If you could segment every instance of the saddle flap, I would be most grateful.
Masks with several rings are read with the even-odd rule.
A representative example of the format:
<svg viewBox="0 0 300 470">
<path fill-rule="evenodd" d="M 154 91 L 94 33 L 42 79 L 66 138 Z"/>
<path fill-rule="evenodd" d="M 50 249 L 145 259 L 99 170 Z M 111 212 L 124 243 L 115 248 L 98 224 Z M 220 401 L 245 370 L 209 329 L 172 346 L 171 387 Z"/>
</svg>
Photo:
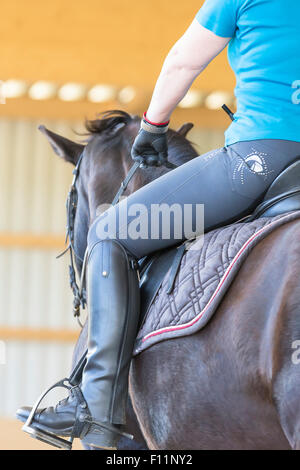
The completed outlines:
<svg viewBox="0 0 300 470">
<path fill-rule="evenodd" d="M 140 324 L 142 325 L 145 318 L 151 305 L 151 304 L 157 293 L 165 276 L 169 270 L 176 255 L 177 251 L 177 245 L 168 250 L 164 251 L 160 251 L 151 256 L 142 264 L 146 265 L 143 270 L 140 282 L 141 304 L 141 311 Z"/>
</svg>

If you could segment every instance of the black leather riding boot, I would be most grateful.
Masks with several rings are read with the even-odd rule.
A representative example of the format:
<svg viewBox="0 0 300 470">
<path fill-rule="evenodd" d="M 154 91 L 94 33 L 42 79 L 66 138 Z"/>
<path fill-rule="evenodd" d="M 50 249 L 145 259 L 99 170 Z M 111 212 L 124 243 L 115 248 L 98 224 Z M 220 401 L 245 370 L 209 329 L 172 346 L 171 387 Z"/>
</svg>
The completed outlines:
<svg viewBox="0 0 300 470">
<path fill-rule="evenodd" d="M 69 397 L 54 407 L 50 407 L 43 409 L 37 409 L 29 426 L 25 425 L 26 431 L 41 439 L 51 443 L 51 436 L 62 436 L 79 437 L 85 445 L 103 448 L 115 448 L 122 432 L 120 428 L 126 421 L 126 409 L 128 393 L 128 377 L 133 347 L 137 332 L 140 304 L 138 279 L 135 260 L 131 259 L 121 244 L 112 240 L 98 241 L 90 248 L 87 269 L 87 284 L 89 319 L 88 353 L 83 371 L 81 384 L 71 388 Z M 22 421 L 30 420 L 29 416 L 33 408 L 24 407 L 17 410 L 17 417 Z"/>
<path fill-rule="evenodd" d="M 89 328 L 88 355 L 82 378 L 81 389 L 93 418 L 109 425 L 121 425 L 126 423 L 126 411 L 128 388 L 128 377 L 133 347 L 137 332 L 140 304 L 138 279 L 134 261 L 129 259 L 125 249 L 116 241 L 107 240 L 96 243 L 91 249 L 88 261 L 88 275 L 87 284 L 89 315 Z M 86 444 L 94 444 L 101 447 L 114 447 L 120 436 L 104 430 L 95 429 L 94 433 L 90 432 L 82 441 Z"/>
</svg>

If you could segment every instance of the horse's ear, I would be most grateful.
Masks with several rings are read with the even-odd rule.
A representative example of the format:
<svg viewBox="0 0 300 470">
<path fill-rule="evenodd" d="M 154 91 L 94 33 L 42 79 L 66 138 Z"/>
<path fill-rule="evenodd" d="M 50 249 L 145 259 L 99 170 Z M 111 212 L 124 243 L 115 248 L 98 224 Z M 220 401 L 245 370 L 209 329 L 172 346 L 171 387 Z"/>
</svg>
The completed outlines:
<svg viewBox="0 0 300 470">
<path fill-rule="evenodd" d="M 184 137 L 186 137 L 188 133 L 194 126 L 194 124 L 192 123 L 185 123 L 177 130 L 177 134 L 178 133 Z"/>
<path fill-rule="evenodd" d="M 84 145 L 79 144 L 68 139 L 53 132 L 49 130 L 44 126 L 39 126 L 39 130 L 46 136 L 54 151 L 58 156 L 62 158 L 66 161 L 76 166 L 78 160 L 84 149 Z"/>
</svg>

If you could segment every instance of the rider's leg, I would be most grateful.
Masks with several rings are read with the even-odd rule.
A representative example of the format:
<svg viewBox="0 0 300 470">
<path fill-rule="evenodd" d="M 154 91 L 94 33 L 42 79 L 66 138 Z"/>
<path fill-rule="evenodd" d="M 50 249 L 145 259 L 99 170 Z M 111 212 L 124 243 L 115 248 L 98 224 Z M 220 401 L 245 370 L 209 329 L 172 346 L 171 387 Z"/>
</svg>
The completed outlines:
<svg viewBox="0 0 300 470">
<path fill-rule="evenodd" d="M 137 239 L 130 237 L 130 230 L 121 231 L 130 224 L 130 213 L 136 215 L 136 210 L 143 210 L 139 204 L 144 204 L 147 209 L 144 221 L 151 231 L 151 204 L 177 204 L 184 209 L 184 204 L 203 204 L 209 205 L 205 222 L 205 229 L 239 218 L 249 212 L 263 195 L 270 184 L 277 175 L 296 155 L 291 153 L 287 162 L 273 159 L 271 163 L 260 145 L 260 153 L 252 149 L 253 160 L 249 159 L 245 164 L 235 149 L 228 154 L 228 150 L 222 149 L 195 160 L 148 185 L 130 196 L 115 208 L 111 209 L 112 215 L 116 215 L 117 223 L 109 228 L 109 214 L 98 218 L 89 231 L 88 244 L 91 258 L 88 265 L 89 285 L 88 283 L 90 324 L 89 335 L 89 356 L 83 375 L 82 390 L 92 414 L 100 421 L 112 424 L 124 424 L 127 393 L 127 378 L 138 318 L 137 302 L 132 302 L 132 308 L 124 306 L 128 297 L 124 292 L 124 285 L 127 281 L 125 274 L 129 270 L 120 270 L 118 259 L 120 248 L 113 257 L 112 248 L 122 244 L 133 255 L 140 257 L 157 249 L 174 244 L 175 240 L 172 236 L 174 226 L 170 228 L 170 238 L 164 240 L 160 226 L 158 241 L 150 237 Z M 115 436 L 104 433 L 103 437 L 95 436 L 97 445 L 109 445 Z M 131 330 L 119 330 L 118 323 L 126 320 L 133 323 Z M 239 173 L 239 179 L 231 177 L 234 171 Z M 109 236 L 118 238 L 118 242 L 110 241 Z M 170 218 L 170 224 L 176 224 L 176 218 Z M 107 241 L 102 240 L 107 228 Z M 254 162 L 257 166 L 252 170 L 250 164 Z M 249 156 L 252 150 L 247 148 Z M 116 303 L 110 297 L 116 297 Z M 178 237 L 184 239 L 183 233 Z M 300 152 L 300 143 L 297 148 Z M 248 186 L 245 190 L 244 183 Z M 124 354 L 121 358 L 120 351 Z"/>
<path fill-rule="evenodd" d="M 89 232 L 88 245 L 90 256 L 88 264 L 88 305 L 90 322 L 89 337 L 89 351 L 87 363 L 83 373 L 82 388 L 84 398 L 93 419 L 108 425 L 124 424 L 125 416 L 125 398 L 127 394 L 127 378 L 129 363 L 133 346 L 138 318 L 138 298 L 136 272 L 130 270 L 127 256 L 141 257 L 151 252 L 174 244 L 179 240 L 172 235 L 176 219 L 171 218 L 170 237 L 163 237 L 162 228 L 158 226 L 158 238 L 136 238 L 127 236 L 126 230 L 134 217 L 139 203 L 147 208 L 147 215 L 144 221 L 151 230 L 151 204 L 178 204 L 182 208 L 187 204 L 204 204 L 205 216 L 205 230 L 240 218 L 251 210 L 280 171 L 300 154 L 300 143 L 291 149 L 289 145 L 282 144 L 281 152 L 277 152 L 271 141 L 266 144 L 258 142 L 242 143 L 226 149 L 221 149 L 198 158 L 165 175 L 139 190 L 117 205 L 116 210 L 117 219 L 116 230 L 108 230 L 105 242 L 103 236 L 109 215 L 114 215 L 115 209 L 110 209 L 95 220 Z M 77 402 L 74 406 L 71 399 L 58 409 L 50 408 L 36 416 L 35 424 L 60 435 L 65 431 L 61 423 L 64 413 L 68 413 L 69 423 L 77 424 Z M 114 430 L 97 432 L 95 427 L 85 431 L 84 442 L 102 446 L 114 446 L 118 437 Z M 178 239 L 183 239 L 185 234 L 181 234 Z M 46 425 L 51 422 L 52 428 Z"/>
<path fill-rule="evenodd" d="M 296 159 L 300 157 L 300 143 L 285 141 L 263 140 L 265 141 L 240 142 L 229 147 L 216 150 L 192 160 L 176 169 L 171 171 L 140 189 L 104 213 L 95 220 L 90 229 L 89 234 L 90 239 L 104 238 L 108 223 L 112 228 L 115 221 L 116 229 L 113 235 L 131 253 L 138 258 L 142 257 L 152 252 L 171 246 L 185 238 L 184 227 L 193 225 L 198 221 L 195 217 L 196 211 L 185 211 L 185 205 L 191 205 L 195 209 L 197 205 L 203 204 L 204 210 L 204 226 L 195 227 L 195 231 L 201 232 L 203 228 L 206 232 L 216 227 L 233 222 L 252 212 L 261 199 L 272 182 L 285 167 Z M 171 208 L 174 204 L 181 209 L 181 215 L 174 219 L 170 218 L 166 221 L 153 218 L 153 214 L 157 206 L 163 206 Z M 132 237 L 132 230 L 135 226 L 136 215 L 140 215 L 141 227 L 141 237 Z M 170 224 L 170 234 L 163 231 L 164 222 Z M 175 225 L 178 233 L 176 239 L 172 233 Z M 152 237 L 153 227 L 156 231 L 156 238 Z M 106 235 L 110 236 L 111 228 Z"/>
</svg>

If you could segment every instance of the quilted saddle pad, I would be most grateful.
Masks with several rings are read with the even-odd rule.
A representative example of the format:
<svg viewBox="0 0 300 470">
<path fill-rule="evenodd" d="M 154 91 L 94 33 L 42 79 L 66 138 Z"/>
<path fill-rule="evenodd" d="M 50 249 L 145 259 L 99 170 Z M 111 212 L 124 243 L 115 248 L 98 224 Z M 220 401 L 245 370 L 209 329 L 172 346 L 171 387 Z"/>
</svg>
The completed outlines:
<svg viewBox="0 0 300 470">
<path fill-rule="evenodd" d="M 211 318 L 242 264 L 252 249 L 271 232 L 282 225 L 300 217 L 300 211 L 294 211 L 289 213 L 279 215 L 275 217 L 263 217 L 251 222 L 239 222 L 212 231 L 204 235 L 202 241 L 196 241 L 192 249 L 187 250 L 183 257 L 180 269 L 177 275 L 172 293 L 167 294 L 168 286 L 169 271 L 166 275 L 158 292 L 139 331 L 134 349 L 134 356 L 160 341 L 192 334 L 204 327 Z"/>
</svg>

